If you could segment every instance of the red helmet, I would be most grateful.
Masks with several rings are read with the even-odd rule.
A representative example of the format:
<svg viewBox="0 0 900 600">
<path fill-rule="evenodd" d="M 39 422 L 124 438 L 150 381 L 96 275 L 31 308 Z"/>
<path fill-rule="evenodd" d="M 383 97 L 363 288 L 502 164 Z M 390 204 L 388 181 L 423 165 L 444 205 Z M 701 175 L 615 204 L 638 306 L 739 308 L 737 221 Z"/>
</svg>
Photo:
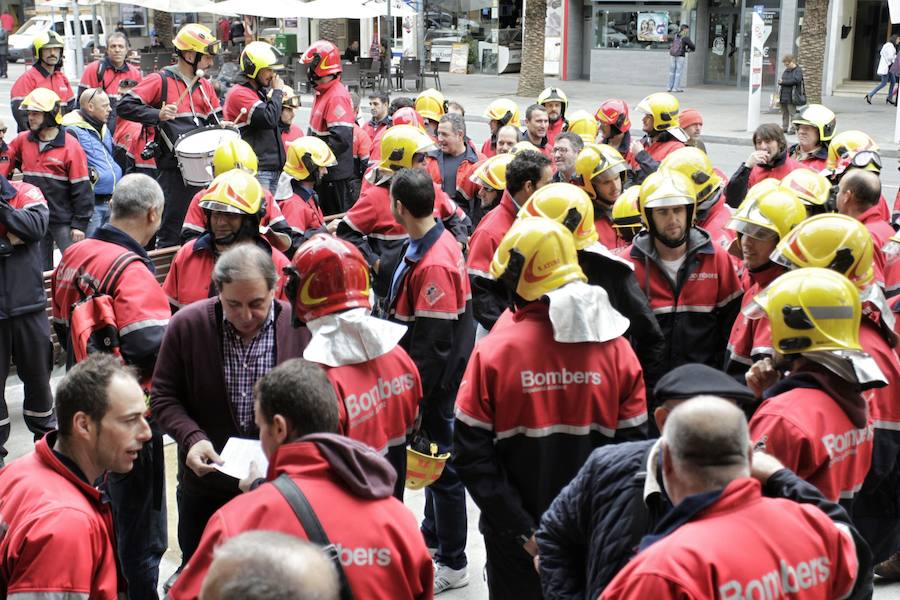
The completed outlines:
<svg viewBox="0 0 900 600">
<path fill-rule="evenodd" d="M 324 40 L 320 40 L 313 43 L 306 51 L 301 58 L 301 63 L 309 65 L 309 73 L 317 77 L 324 77 L 330 75 L 336 75 L 342 72 L 341 58 L 341 54 L 337 47 L 331 42 Z"/>
<path fill-rule="evenodd" d="M 631 129 L 628 107 L 625 101 L 620 99 L 610 99 L 603 102 L 596 112 L 595 117 L 598 122 L 614 127 L 622 133 Z"/>
<path fill-rule="evenodd" d="M 293 259 L 286 291 L 296 317 L 303 323 L 339 311 L 359 307 L 370 308 L 370 287 L 369 268 L 362 254 L 354 245 L 330 235 L 316 234 L 299 247 Z"/>
<path fill-rule="evenodd" d="M 416 127 L 423 132 L 425 131 L 424 121 L 421 115 L 412 107 L 403 107 L 396 110 L 392 117 L 392 125 L 411 125 Z"/>
</svg>

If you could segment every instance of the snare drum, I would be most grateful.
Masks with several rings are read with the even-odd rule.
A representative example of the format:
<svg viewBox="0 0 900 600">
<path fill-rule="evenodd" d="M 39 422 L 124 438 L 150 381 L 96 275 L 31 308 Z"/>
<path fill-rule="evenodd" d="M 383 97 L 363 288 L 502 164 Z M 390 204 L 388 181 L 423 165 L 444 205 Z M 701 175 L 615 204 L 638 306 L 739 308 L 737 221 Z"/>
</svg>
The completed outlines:
<svg viewBox="0 0 900 600">
<path fill-rule="evenodd" d="M 240 135 L 237 131 L 216 126 L 206 126 L 194 130 L 179 137 L 173 148 L 185 184 L 189 186 L 205 187 L 212 182 L 214 178 L 212 163 L 214 151 L 222 144 L 235 139 L 240 139 Z"/>
</svg>

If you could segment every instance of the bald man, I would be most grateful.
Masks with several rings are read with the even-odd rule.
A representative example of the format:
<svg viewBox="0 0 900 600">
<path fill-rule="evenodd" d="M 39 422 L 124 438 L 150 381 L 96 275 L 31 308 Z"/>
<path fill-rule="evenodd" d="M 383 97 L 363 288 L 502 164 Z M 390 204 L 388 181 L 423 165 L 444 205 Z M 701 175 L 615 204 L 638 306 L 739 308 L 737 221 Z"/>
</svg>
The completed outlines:
<svg viewBox="0 0 900 600">
<path fill-rule="evenodd" d="M 664 486 L 675 507 L 654 535 L 643 538 L 638 555 L 615 577 L 600 598 L 605 599 L 719 598 L 726 600 L 748 597 L 846 598 L 851 595 L 861 567 L 859 553 L 868 549 L 858 547 L 845 512 L 831 518 L 818 508 L 788 500 L 762 497 L 762 483 L 782 468 L 776 460 L 764 455 L 753 457 L 746 419 L 742 411 L 726 400 L 710 396 L 702 396 L 677 406 L 668 417 L 660 448 Z"/>
<path fill-rule="evenodd" d="M 339 585 L 336 572 L 331 562 L 317 546 L 294 536 L 272 531 L 249 531 L 233 537 L 217 548 L 212 562 L 200 592 L 200 600 L 281 600 L 285 599 L 306 600 L 339 600 Z"/>
<path fill-rule="evenodd" d="M 878 173 L 862 169 L 853 169 L 847 171 L 840 181 L 836 198 L 837 209 L 839 213 L 853 217 L 864 224 L 872 236 L 875 249 L 874 257 L 876 272 L 876 278 L 883 283 L 885 260 L 882 250 L 894 233 L 892 226 L 883 218 L 879 205 L 881 200 L 882 186 Z"/>
</svg>

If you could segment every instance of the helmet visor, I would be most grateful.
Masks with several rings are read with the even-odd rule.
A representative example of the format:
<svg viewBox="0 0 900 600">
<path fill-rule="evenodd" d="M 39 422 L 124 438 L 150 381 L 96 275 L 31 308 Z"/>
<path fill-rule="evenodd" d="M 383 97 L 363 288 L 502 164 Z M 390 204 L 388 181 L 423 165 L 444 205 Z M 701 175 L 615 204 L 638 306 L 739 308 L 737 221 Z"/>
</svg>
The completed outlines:
<svg viewBox="0 0 900 600">
<path fill-rule="evenodd" d="M 851 162 L 851 167 L 862 168 L 867 168 L 872 167 L 879 172 L 882 170 L 882 162 L 878 152 L 870 150 L 864 150 L 855 154 Z"/>
<path fill-rule="evenodd" d="M 777 240 L 779 236 L 776 231 L 755 223 L 744 221 L 737 219 L 733 219 L 728 223 L 727 228 L 734 230 L 743 235 L 745 235 L 757 240 L 765 241 L 770 240 Z"/>
</svg>

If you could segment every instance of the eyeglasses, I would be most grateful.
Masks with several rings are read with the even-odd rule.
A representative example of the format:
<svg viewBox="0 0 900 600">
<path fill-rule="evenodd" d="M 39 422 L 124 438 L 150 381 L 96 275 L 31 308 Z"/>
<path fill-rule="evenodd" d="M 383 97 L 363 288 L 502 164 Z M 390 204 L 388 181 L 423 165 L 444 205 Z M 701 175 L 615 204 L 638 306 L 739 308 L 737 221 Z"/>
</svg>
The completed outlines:
<svg viewBox="0 0 900 600">
<path fill-rule="evenodd" d="M 103 91 L 102 88 L 98 87 L 94 88 L 92 92 L 87 101 L 87 103 L 93 102 L 92 101 L 98 92 Z"/>
</svg>

